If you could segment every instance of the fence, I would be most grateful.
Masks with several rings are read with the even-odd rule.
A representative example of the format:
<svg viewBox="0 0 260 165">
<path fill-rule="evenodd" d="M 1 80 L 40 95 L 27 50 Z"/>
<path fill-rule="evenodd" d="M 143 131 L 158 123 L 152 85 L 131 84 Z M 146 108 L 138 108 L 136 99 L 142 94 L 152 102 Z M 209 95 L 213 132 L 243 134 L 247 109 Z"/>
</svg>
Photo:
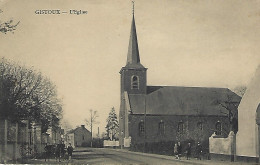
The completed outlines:
<svg viewBox="0 0 260 165">
<path fill-rule="evenodd" d="M 25 120 L 17 122 L 13 122 L 9 120 L 5 119 L 0 119 L 0 163 L 17 163 L 17 160 L 21 160 L 21 164 L 22 163 L 24 159 L 38 156 L 39 155 L 43 152 L 43 148 L 41 130 L 41 126 L 39 125 L 33 125 L 33 127 L 29 128 L 28 120 Z"/>
<path fill-rule="evenodd" d="M 119 141 L 116 141 L 104 140 L 104 145 L 102 146 L 107 147 L 119 147 Z"/>
</svg>

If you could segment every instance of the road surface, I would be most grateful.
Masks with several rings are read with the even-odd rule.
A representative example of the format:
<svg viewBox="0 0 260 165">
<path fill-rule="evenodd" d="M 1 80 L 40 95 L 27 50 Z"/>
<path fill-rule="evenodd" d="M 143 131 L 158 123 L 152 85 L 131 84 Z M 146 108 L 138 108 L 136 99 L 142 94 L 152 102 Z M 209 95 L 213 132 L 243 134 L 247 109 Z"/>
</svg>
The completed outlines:
<svg viewBox="0 0 260 165">
<path fill-rule="evenodd" d="M 178 162 L 178 160 L 171 160 L 162 158 L 158 158 L 150 156 L 144 155 L 141 153 L 128 152 L 120 150 L 106 149 L 94 149 L 92 150 L 86 150 L 83 152 L 75 152 L 74 154 L 73 161 L 77 163 L 92 164 L 174 164 L 178 165 L 187 164 L 187 163 Z"/>
<path fill-rule="evenodd" d="M 62 164 L 88 164 L 92 165 L 97 164 L 157 164 L 155 165 L 162 164 L 172 164 L 176 165 L 199 164 L 224 164 L 229 164 L 232 162 L 215 162 L 208 160 L 195 160 L 194 158 L 191 160 L 185 160 L 184 158 L 181 160 L 177 160 L 172 156 L 159 155 L 142 153 L 126 151 L 126 150 L 115 149 L 99 148 L 98 149 L 92 148 L 77 148 L 73 154 L 72 161 L 70 162 L 66 161 L 68 160 L 63 160 L 60 162 L 56 162 L 56 160 L 52 159 L 46 162 L 42 159 L 35 160 L 29 160 L 28 164 L 57 164 L 55 163 Z M 236 162 L 237 163 L 232 163 L 233 165 L 238 163 Z"/>
</svg>

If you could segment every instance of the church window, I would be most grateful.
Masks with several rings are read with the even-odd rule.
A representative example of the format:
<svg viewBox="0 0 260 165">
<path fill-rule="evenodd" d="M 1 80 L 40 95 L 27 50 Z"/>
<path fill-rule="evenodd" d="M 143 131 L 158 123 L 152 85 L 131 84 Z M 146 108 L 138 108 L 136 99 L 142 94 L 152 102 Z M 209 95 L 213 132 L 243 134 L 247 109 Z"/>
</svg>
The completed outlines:
<svg viewBox="0 0 260 165">
<path fill-rule="evenodd" d="M 165 129 L 164 122 L 162 121 L 160 121 L 159 126 L 159 134 L 162 135 L 165 133 Z"/>
<path fill-rule="evenodd" d="M 222 129 L 222 124 L 218 121 L 215 126 L 216 131 L 216 135 L 221 135 Z"/>
<path fill-rule="evenodd" d="M 84 140 L 84 134 L 82 137 L 82 140 Z"/>
<path fill-rule="evenodd" d="M 180 133 L 183 133 L 184 131 L 184 123 L 182 121 L 178 123 L 178 127 L 177 131 Z"/>
<path fill-rule="evenodd" d="M 145 130 L 144 126 L 144 122 L 142 120 L 139 124 L 139 135 L 142 136 L 144 135 Z"/>
<path fill-rule="evenodd" d="M 139 77 L 137 76 L 132 76 L 131 83 L 131 88 L 134 89 L 139 89 Z"/>
<path fill-rule="evenodd" d="M 197 125 L 197 126 L 199 130 L 203 130 L 203 123 L 202 122 L 198 122 Z"/>
</svg>

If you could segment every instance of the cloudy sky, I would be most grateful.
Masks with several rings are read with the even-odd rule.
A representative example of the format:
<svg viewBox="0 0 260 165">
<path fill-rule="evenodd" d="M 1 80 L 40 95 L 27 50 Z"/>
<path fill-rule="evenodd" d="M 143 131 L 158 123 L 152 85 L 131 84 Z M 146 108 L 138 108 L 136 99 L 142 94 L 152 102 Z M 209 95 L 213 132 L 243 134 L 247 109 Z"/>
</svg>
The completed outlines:
<svg viewBox="0 0 260 165">
<path fill-rule="evenodd" d="M 3 11 L 0 16 L 1 21 L 12 18 L 20 23 L 14 34 L 0 34 L 0 56 L 22 64 L 40 71 L 57 85 L 59 96 L 63 98 L 64 108 L 64 119 L 68 120 L 73 127 L 84 124 L 84 119 L 89 117 L 89 109 L 98 110 L 100 124 L 95 126 L 95 133 L 98 125 L 103 132 L 105 121 L 111 108 L 115 106 L 117 113 L 119 109 L 120 79 L 119 70 L 125 65 L 132 15 L 132 4 L 130 0 L 48 0 L 9 0 L 0 0 L 0 7 Z M 135 0 L 135 14 L 141 62 L 148 70 L 148 85 L 197 86 L 233 88 L 242 85 L 246 85 L 250 80 L 260 62 L 260 0 L 247 1 L 241 0 L 192 0 L 188 1 L 182 0 Z M 59 9 L 65 12 L 72 10 L 82 10 L 89 12 L 83 15 L 66 14 L 54 15 L 39 15 L 34 12 L 41 9 Z"/>
</svg>

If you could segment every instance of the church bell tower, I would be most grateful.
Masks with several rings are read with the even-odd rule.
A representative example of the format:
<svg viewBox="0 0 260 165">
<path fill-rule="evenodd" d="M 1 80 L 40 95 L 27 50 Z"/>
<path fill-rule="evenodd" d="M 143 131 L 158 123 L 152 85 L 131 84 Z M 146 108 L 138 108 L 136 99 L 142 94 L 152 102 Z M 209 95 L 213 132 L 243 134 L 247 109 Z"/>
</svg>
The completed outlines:
<svg viewBox="0 0 260 165">
<path fill-rule="evenodd" d="M 140 59 L 138 45 L 134 13 L 134 2 L 133 5 L 133 15 L 131 27 L 129 43 L 127 57 L 126 65 L 120 69 L 121 81 L 120 97 L 121 101 L 120 103 L 119 124 L 119 143 L 121 147 L 129 147 L 129 139 L 130 137 L 128 127 L 128 117 L 130 113 L 131 109 L 129 102 L 129 96 L 134 95 L 146 95 L 147 87 L 147 72 L 146 74 L 147 69 L 140 63 Z"/>
<path fill-rule="evenodd" d="M 132 23 L 131 27 L 129 45 L 128 47 L 127 60 L 125 67 L 122 67 L 121 72 L 120 70 L 121 78 L 121 94 L 126 91 L 129 94 L 146 94 L 146 82 L 147 84 L 146 74 L 147 68 L 146 68 L 140 63 L 140 59 L 138 45 L 136 29 L 135 23 L 134 12 L 133 14 Z"/>
</svg>

